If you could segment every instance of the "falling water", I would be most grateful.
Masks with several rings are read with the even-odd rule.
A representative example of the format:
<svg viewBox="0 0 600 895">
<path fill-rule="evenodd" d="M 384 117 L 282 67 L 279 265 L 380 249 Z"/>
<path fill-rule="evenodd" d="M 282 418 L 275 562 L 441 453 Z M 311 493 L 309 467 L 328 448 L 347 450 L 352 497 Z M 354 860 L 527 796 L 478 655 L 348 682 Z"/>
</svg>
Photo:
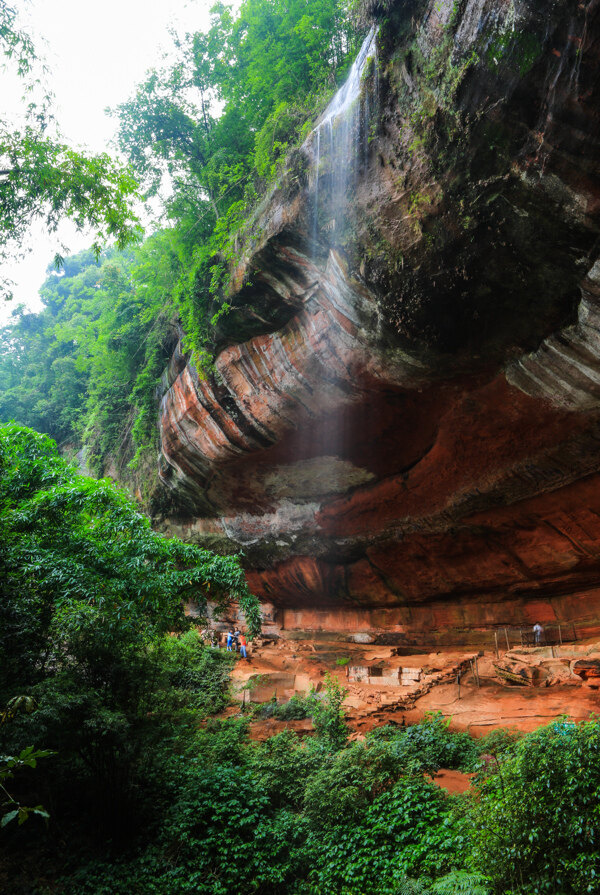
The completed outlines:
<svg viewBox="0 0 600 895">
<path fill-rule="evenodd" d="M 359 96 L 362 74 L 369 59 L 376 55 L 376 27 L 372 26 L 352 66 L 346 81 L 330 102 L 317 125 L 317 128 L 327 121 L 336 119 L 350 108 Z"/>
<path fill-rule="evenodd" d="M 344 84 L 333 98 L 318 122 L 307 142 L 312 145 L 313 171 L 311 179 L 313 191 L 313 213 L 312 228 L 313 246 L 317 246 L 319 231 L 319 199 L 325 197 L 327 201 L 328 220 L 324 223 L 327 229 L 334 232 L 338 240 L 342 239 L 345 224 L 348 195 L 357 178 L 359 163 L 365 164 L 368 156 L 368 143 L 372 100 L 367 89 L 361 92 L 363 75 L 370 60 L 375 60 L 375 106 L 377 101 L 377 73 L 376 44 L 377 32 L 374 25 L 366 37 Z"/>
<path fill-rule="evenodd" d="M 358 393 L 349 388 L 346 368 L 349 337 L 345 330 L 338 345 L 338 336 L 328 334 L 329 327 L 339 328 L 338 315 L 342 314 L 355 321 L 354 296 L 346 282 L 336 253 L 330 254 L 324 266 L 322 252 L 326 245 L 339 249 L 348 247 L 351 224 L 350 213 L 361 167 L 367 166 L 369 154 L 369 129 L 378 109 L 378 95 L 376 45 L 377 31 L 373 26 L 364 41 L 345 82 L 332 99 L 304 144 L 305 150 L 310 159 L 309 186 L 310 219 L 309 224 L 314 280 L 310 294 L 311 313 L 307 315 L 314 352 L 304 373 L 311 386 L 311 415 L 314 421 L 310 442 L 311 456 L 323 472 L 317 486 L 328 495 L 345 493 L 365 471 L 357 471 L 351 460 L 352 446 L 356 441 L 354 415 L 348 408 Z M 297 462 L 297 456 L 307 449 L 299 433 L 297 442 L 292 438 L 289 443 L 290 456 Z M 364 78 L 371 63 L 375 63 L 373 77 Z"/>
<path fill-rule="evenodd" d="M 314 200 L 313 223 L 313 231 L 312 235 L 313 239 L 313 245 L 316 245 L 318 236 L 318 216 L 319 182 L 320 148 L 320 142 L 321 132 L 320 128 L 316 128 L 316 133 L 315 171 L 314 186 Z"/>
</svg>

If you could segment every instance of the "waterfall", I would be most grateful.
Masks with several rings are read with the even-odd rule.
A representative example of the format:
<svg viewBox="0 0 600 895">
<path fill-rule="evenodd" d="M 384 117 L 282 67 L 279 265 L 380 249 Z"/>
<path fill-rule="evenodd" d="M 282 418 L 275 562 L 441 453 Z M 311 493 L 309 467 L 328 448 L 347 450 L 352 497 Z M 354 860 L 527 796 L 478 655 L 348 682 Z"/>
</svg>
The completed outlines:
<svg viewBox="0 0 600 895">
<path fill-rule="evenodd" d="M 354 62 L 344 85 L 340 88 L 331 101 L 317 124 L 317 129 L 322 126 L 324 122 L 331 121 L 338 118 L 350 109 L 359 95 L 362 75 L 368 60 L 376 55 L 376 42 L 377 30 L 374 24 L 368 33 Z"/>
<path fill-rule="evenodd" d="M 346 318 L 350 326 L 358 326 L 358 318 L 354 306 L 355 296 L 345 279 L 345 274 L 335 252 L 330 254 L 325 265 L 321 265 L 322 248 L 330 244 L 343 249 L 351 243 L 353 196 L 358 185 L 360 171 L 369 161 L 369 132 L 378 110 L 378 90 L 376 48 L 377 31 L 374 25 L 365 39 L 344 83 L 334 96 L 304 143 L 304 150 L 309 159 L 308 219 L 309 253 L 314 266 L 312 270 L 318 288 L 310 292 L 310 312 L 307 316 L 315 349 L 305 374 L 311 389 L 310 417 L 317 421 L 310 441 L 323 471 L 319 485 L 330 494 L 344 494 L 355 480 L 358 471 L 348 457 L 356 440 L 353 419 L 345 406 L 357 396 L 348 388 L 346 378 L 354 337 L 344 330 L 341 343 L 329 338 L 328 328 L 340 329 L 339 318 Z M 290 456 L 294 458 L 293 439 L 289 442 Z M 374 63 L 373 77 L 368 67 Z"/>
<path fill-rule="evenodd" d="M 317 246 L 320 228 L 319 211 L 325 208 L 331 213 L 324 226 L 335 234 L 336 242 L 343 240 L 347 217 L 346 213 L 349 194 L 357 179 L 359 165 L 367 162 L 371 112 L 376 111 L 378 89 L 376 48 L 377 28 L 372 26 L 362 45 L 345 82 L 332 99 L 308 139 L 306 144 L 312 156 L 312 171 L 310 179 L 313 194 L 312 231 L 313 245 Z M 362 77 L 371 59 L 375 62 L 374 91 L 371 97 L 369 89 L 362 91 Z"/>
</svg>

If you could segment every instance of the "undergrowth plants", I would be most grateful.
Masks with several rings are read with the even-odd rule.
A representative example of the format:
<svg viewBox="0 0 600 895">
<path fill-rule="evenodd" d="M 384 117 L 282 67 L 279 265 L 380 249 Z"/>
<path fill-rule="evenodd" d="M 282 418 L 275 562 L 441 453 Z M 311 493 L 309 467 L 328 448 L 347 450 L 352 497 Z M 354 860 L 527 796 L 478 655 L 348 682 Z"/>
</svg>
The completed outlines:
<svg viewBox="0 0 600 895">
<path fill-rule="evenodd" d="M 242 889 L 262 895 L 576 895 L 599 892 L 600 859 L 597 808 L 600 792 L 600 721 L 576 724 L 565 719 L 526 736 L 498 730 L 479 740 L 451 729 L 450 719 L 434 712 L 415 725 L 390 724 L 374 729 L 363 739 L 350 738 L 344 711 L 344 690 L 333 676 L 323 690 L 278 706 L 274 701 L 235 717 L 219 715 L 227 698 L 227 680 L 233 659 L 228 652 L 203 646 L 195 631 L 159 640 L 143 663 L 121 646 L 120 678 L 130 694 L 143 692 L 142 711 L 129 709 L 122 693 L 117 703 L 89 689 L 84 693 L 66 677 L 35 690 L 36 710 L 11 722 L 10 746 L 16 752 L 26 740 L 55 748 L 42 774 L 50 819 L 47 831 L 33 819 L 6 841 L 15 866 L 34 851 L 44 883 L 15 875 L 15 895 L 31 892 L 47 895 L 228 895 Z M 302 737 L 289 728 L 259 743 L 250 738 L 253 719 L 262 715 L 286 720 L 311 715 L 315 733 Z M 431 780 L 440 767 L 475 772 L 470 794 L 450 796 Z M 69 832 L 69 858 L 56 866 L 47 860 L 56 838 Z M 124 787 L 128 798 L 116 800 L 115 786 Z M 94 644 L 81 643 L 81 662 Z"/>
<path fill-rule="evenodd" d="M 259 744 L 249 739 L 253 714 L 215 718 L 227 705 L 233 654 L 206 646 L 183 618 L 181 597 L 208 588 L 225 603 L 234 594 L 246 610 L 248 629 L 259 630 L 259 614 L 236 557 L 221 557 L 155 535 L 124 494 L 109 483 L 82 478 L 58 453 L 49 438 L 15 425 L 0 428 L 0 527 L 4 548 L 1 561 L 0 696 L 8 722 L 0 725 L 0 775 L 6 792 L 0 836 L 15 895 L 148 895 L 229 895 L 243 878 L 245 891 L 268 895 L 393 895 L 398 892 L 471 892 L 480 895 L 591 895 L 600 891 L 600 723 L 596 717 L 579 725 L 564 719 L 525 737 L 499 730 L 479 740 L 451 730 L 450 719 L 433 712 L 416 725 L 387 724 L 358 741 L 351 735 L 344 709 L 345 692 L 336 676 L 326 676 L 324 689 L 279 705 L 270 701 L 255 713 L 284 720 L 311 716 L 314 733 L 302 738 L 289 729 Z M 474 773 L 471 794 L 450 797 L 431 779 L 441 767 Z M 69 858 L 58 861 L 58 843 L 68 836 Z M 12 712 L 15 698 L 32 711 Z M 39 768 L 24 766 L 44 756 Z"/>
</svg>

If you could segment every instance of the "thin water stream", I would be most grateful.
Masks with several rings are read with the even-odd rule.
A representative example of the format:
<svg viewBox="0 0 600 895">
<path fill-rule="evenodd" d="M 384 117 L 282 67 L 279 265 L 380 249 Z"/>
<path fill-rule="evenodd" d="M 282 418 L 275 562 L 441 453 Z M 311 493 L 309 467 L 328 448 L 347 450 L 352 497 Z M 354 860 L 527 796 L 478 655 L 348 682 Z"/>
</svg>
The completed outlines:
<svg viewBox="0 0 600 895">
<path fill-rule="evenodd" d="M 365 163 L 368 156 L 368 144 L 371 114 L 376 111 L 378 89 L 377 82 L 377 29 L 373 25 L 364 41 L 345 82 L 335 95 L 316 125 L 307 142 L 312 154 L 312 174 L 310 180 L 313 193 L 312 243 L 316 249 L 321 228 L 333 233 L 338 241 L 342 236 L 345 228 L 347 207 L 352 188 L 356 183 L 360 163 Z M 363 77 L 372 59 L 374 63 L 374 79 L 363 89 Z"/>
</svg>

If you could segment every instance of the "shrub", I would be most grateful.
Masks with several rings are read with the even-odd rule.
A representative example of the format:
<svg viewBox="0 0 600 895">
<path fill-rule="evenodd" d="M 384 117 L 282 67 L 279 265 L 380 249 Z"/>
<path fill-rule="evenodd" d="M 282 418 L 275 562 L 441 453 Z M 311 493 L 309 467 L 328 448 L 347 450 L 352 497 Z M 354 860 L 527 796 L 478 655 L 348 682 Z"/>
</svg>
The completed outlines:
<svg viewBox="0 0 600 895">
<path fill-rule="evenodd" d="M 287 807 L 299 810 L 302 805 L 307 784 L 322 765 L 326 757 L 320 744 L 313 738 L 308 738 L 302 742 L 293 731 L 285 730 L 249 750 L 248 758 L 261 787 L 269 796 L 271 802 L 276 808 Z"/>
<path fill-rule="evenodd" d="M 286 703 L 277 703 L 276 699 L 258 706 L 255 712 L 255 716 L 261 719 L 273 718 L 284 721 L 301 720 L 312 716 L 316 703 L 315 694 L 310 694 L 305 697 L 295 693 Z"/>
<path fill-rule="evenodd" d="M 481 785 L 479 800 L 475 804 L 472 831 L 475 865 L 482 871 L 490 874 L 498 891 L 509 890 L 520 895 L 539 895 L 559 892 L 563 895 L 580 895 L 600 892 L 600 816 L 598 810 L 600 799 L 600 722 L 595 718 L 587 723 L 555 722 L 523 738 L 514 748 L 513 754 L 500 761 Z"/>
<path fill-rule="evenodd" d="M 325 691 L 324 698 L 315 700 L 312 715 L 316 735 L 328 744 L 331 749 L 340 749 L 347 743 L 348 729 L 345 719 L 345 714 L 342 707 L 347 691 L 342 688 L 337 678 L 326 672 L 325 679 Z"/>
<path fill-rule="evenodd" d="M 375 730 L 368 735 L 371 742 L 385 740 L 393 744 L 397 754 L 403 756 L 404 766 L 413 770 L 434 773 L 442 768 L 470 770 L 475 767 L 479 753 L 476 742 L 466 733 L 453 733 L 448 729 L 452 719 L 443 717 L 441 712 L 427 714 L 421 722 L 409 727 L 386 726 Z"/>
<path fill-rule="evenodd" d="M 203 645 L 202 637 L 193 629 L 177 637 L 167 637 L 160 644 L 158 658 L 162 664 L 167 677 L 168 689 L 172 692 L 179 692 L 184 703 L 204 715 L 221 711 L 228 703 L 228 689 L 230 673 L 235 661 L 234 654 Z"/>
<path fill-rule="evenodd" d="M 304 810 L 314 829 L 332 828 L 340 824 L 351 824 L 360 822 L 365 810 L 381 794 L 389 789 L 406 774 L 405 754 L 395 749 L 396 743 L 387 741 L 355 742 L 324 760 L 318 770 L 306 783 L 304 803 Z"/>
<path fill-rule="evenodd" d="M 338 826 L 326 835 L 319 833 L 322 844 L 318 854 L 318 864 L 312 875 L 320 895 L 338 895 L 341 891 L 365 895 L 392 895 L 406 876 L 436 876 L 445 870 L 449 870 L 456 856 L 452 816 L 448 800 L 439 788 L 426 782 L 420 777 L 405 777 L 377 798 L 363 812 L 360 820 L 351 825 Z"/>
</svg>

